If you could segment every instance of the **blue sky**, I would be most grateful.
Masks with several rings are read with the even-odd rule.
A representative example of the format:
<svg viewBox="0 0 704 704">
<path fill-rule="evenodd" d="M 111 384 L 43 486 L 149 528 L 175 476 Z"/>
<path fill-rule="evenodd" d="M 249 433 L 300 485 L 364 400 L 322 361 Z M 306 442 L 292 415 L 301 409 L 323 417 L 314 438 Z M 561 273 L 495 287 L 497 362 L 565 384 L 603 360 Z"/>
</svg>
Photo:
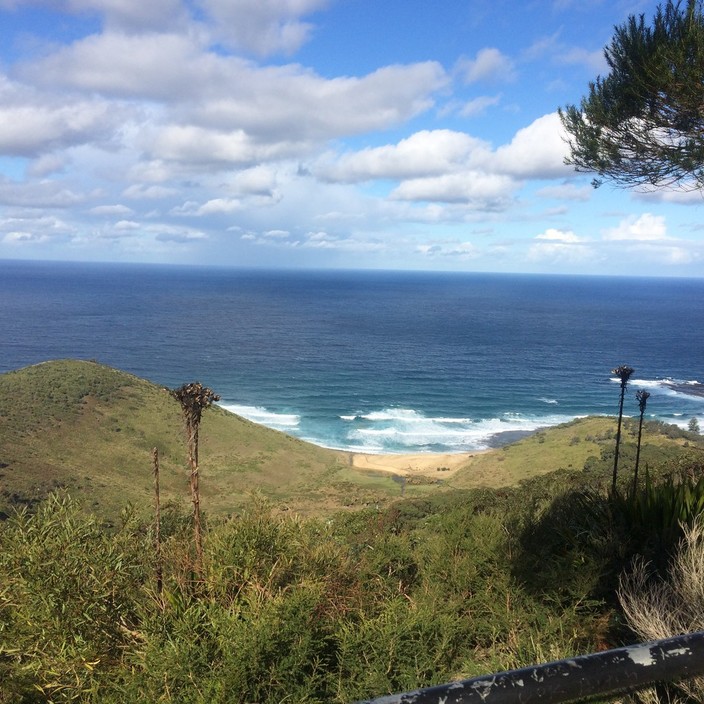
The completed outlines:
<svg viewBox="0 0 704 704">
<path fill-rule="evenodd" d="M 630 193 L 607 185 L 592 190 L 589 175 L 576 174 L 562 162 L 566 152 L 556 108 L 578 101 L 597 74 L 606 72 L 602 49 L 629 14 L 653 14 L 657 3 L 637 0 L 173 0 L 0 0 L 3 37 L 0 59 L 0 258 L 188 263 L 256 267 L 371 268 L 512 272 L 704 276 L 702 196 L 699 192 Z"/>
</svg>

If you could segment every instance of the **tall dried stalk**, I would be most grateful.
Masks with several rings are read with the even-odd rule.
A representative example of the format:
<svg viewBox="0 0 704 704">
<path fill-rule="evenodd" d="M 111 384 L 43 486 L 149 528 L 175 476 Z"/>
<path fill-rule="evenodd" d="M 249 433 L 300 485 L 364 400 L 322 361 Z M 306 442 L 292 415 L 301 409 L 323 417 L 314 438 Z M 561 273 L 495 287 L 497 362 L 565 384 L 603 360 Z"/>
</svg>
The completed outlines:
<svg viewBox="0 0 704 704">
<path fill-rule="evenodd" d="M 155 570 L 158 600 L 161 605 L 163 605 L 163 568 L 161 544 L 160 524 L 161 526 L 160 505 L 159 465 L 159 458 L 158 449 L 154 446 L 152 453 L 154 481 L 155 501 L 155 555 L 156 559 Z"/>
<path fill-rule="evenodd" d="M 650 396 L 650 392 L 643 390 L 639 390 L 636 394 L 636 399 L 638 400 L 640 413 L 637 445 L 635 465 L 633 485 L 633 491 L 634 497 L 637 487 L 639 468 L 641 445 L 644 416 L 647 405 L 647 401 Z"/>
<path fill-rule="evenodd" d="M 203 551 L 202 530 L 200 507 L 198 459 L 199 429 L 203 410 L 221 398 L 210 389 L 197 382 L 191 382 L 171 391 L 172 396 L 180 403 L 185 424 L 187 439 L 188 462 L 190 470 L 190 485 L 193 507 L 195 558 L 194 571 L 199 580 L 202 575 Z"/>
<path fill-rule="evenodd" d="M 617 476 L 619 457 L 621 433 L 624 399 L 626 389 L 629 378 L 634 373 L 634 369 L 626 365 L 622 365 L 612 370 L 612 373 L 619 377 L 620 381 L 620 398 L 618 420 L 614 460 L 614 464 L 612 482 L 612 493 L 616 494 L 617 482 Z"/>
</svg>

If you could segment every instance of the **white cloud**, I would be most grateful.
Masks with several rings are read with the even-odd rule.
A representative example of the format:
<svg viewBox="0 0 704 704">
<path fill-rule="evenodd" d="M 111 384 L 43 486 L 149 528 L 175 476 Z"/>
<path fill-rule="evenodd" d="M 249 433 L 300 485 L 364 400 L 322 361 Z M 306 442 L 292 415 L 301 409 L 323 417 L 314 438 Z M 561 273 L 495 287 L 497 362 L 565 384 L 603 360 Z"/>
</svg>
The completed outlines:
<svg viewBox="0 0 704 704">
<path fill-rule="evenodd" d="M 202 4 L 216 24 L 215 34 L 231 46 L 263 56 L 278 53 L 291 54 L 302 46 L 310 37 L 313 27 L 310 23 L 304 22 L 301 18 L 328 5 L 328 0 L 202 0 Z"/>
<path fill-rule="evenodd" d="M 133 221 L 125 220 L 121 220 L 114 224 L 114 229 L 120 231 L 130 231 L 139 230 L 141 227 L 140 223 Z"/>
<path fill-rule="evenodd" d="M 546 231 L 536 236 L 536 240 L 544 240 L 555 241 L 565 243 L 578 243 L 582 241 L 574 232 L 561 230 L 552 228 L 548 228 Z"/>
<path fill-rule="evenodd" d="M 207 234 L 201 231 L 188 228 L 176 227 L 165 224 L 151 225 L 145 230 L 156 234 L 155 239 L 160 242 L 174 243 L 179 244 L 184 244 L 208 238 Z"/>
<path fill-rule="evenodd" d="M 558 113 L 552 113 L 538 118 L 528 126 L 519 130 L 509 144 L 498 148 L 494 160 L 496 169 L 504 173 L 523 178 L 553 178 L 566 177 L 573 173 L 572 168 L 564 165 L 564 159 L 567 154 L 567 147 L 563 139 L 564 133 Z"/>
<path fill-rule="evenodd" d="M 585 202 L 590 200 L 593 194 L 594 189 L 590 186 L 578 186 L 572 183 L 561 183 L 555 185 L 547 186 L 536 191 L 536 194 L 541 197 L 559 200 L 576 202 L 578 201 Z"/>
<path fill-rule="evenodd" d="M 681 189 L 675 187 L 671 188 L 661 188 L 645 191 L 640 190 L 635 192 L 636 199 L 651 203 L 673 203 L 681 205 L 690 205 L 701 206 L 704 202 L 704 193 L 700 188 L 690 189 Z"/>
<path fill-rule="evenodd" d="M 64 156 L 57 154 L 50 153 L 43 154 L 28 165 L 27 172 L 28 176 L 33 177 L 41 178 L 60 171 L 64 169 L 67 165 L 67 160 Z"/>
<path fill-rule="evenodd" d="M 211 199 L 198 208 L 196 214 L 201 216 L 206 215 L 220 214 L 224 213 L 226 214 L 238 211 L 242 208 L 242 204 L 239 199 L 223 198 L 219 198 L 215 199 Z"/>
<path fill-rule="evenodd" d="M 515 68 L 513 61 L 496 48 L 484 48 L 479 51 L 474 59 L 464 58 L 458 61 L 456 68 L 466 82 L 471 83 L 482 81 L 487 82 L 510 82 L 516 79 Z"/>
<path fill-rule="evenodd" d="M 277 180 L 277 170 L 267 165 L 259 165 L 252 168 L 240 171 L 235 174 L 227 185 L 234 193 L 246 195 L 274 196 L 276 192 Z"/>
<path fill-rule="evenodd" d="M 130 208 L 121 204 L 115 204 L 113 205 L 103 205 L 94 207 L 89 210 L 90 213 L 96 215 L 129 215 L 134 214 L 134 211 Z"/>
<path fill-rule="evenodd" d="M 30 244 L 44 243 L 49 239 L 46 235 L 27 232 L 25 231 L 12 231 L 4 235 L 2 239 L 2 243 L 14 245 L 21 244 L 25 244 L 32 243 Z"/>
<path fill-rule="evenodd" d="M 604 56 L 603 49 L 590 51 L 579 47 L 571 47 L 563 50 L 557 57 L 558 62 L 566 64 L 575 64 L 585 67 L 592 75 L 605 75 L 608 71 L 608 65 Z"/>
<path fill-rule="evenodd" d="M 640 241 L 655 241 L 668 239 L 666 223 L 664 216 L 657 216 L 649 213 L 645 213 L 641 215 L 632 215 L 621 221 L 617 227 L 604 230 L 601 235 L 604 240 L 617 241 L 621 240 Z"/>
<path fill-rule="evenodd" d="M 36 182 L 18 183 L 0 180 L 0 205 L 18 206 L 36 209 L 49 208 L 68 208 L 76 205 L 86 200 L 84 195 L 77 193 L 57 182 L 45 180 Z"/>
<path fill-rule="evenodd" d="M 284 141 L 268 143 L 259 143 L 248 135 L 243 130 L 221 131 L 210 130 L 191 125 L 173 125 L 165 128 L 154 130 L 152 134 L 145 133 L 141 142 L 152 158 L 169 161 L 177 161 L 201 166 L 209 164 L 252 166 L 263 160 L 272 160 L 293 157 L 300 149 L 302 145 Z"/>
<path fill-rule="evenodd" d="M 157 112 L 151 119 L 160 123 L 173 123 L 171 129 L 199 129 L 231 134 L 241 131 L 261 142 L 321 140 L 393 126 L 432 107 L 432 94 L 447 84 L 448 78 L 440 64 L 435 62 L 385 66 L 364 76 L 327 79 L 297 65 L 259 67 L 240 58 L 209 52 L 197 38 L 189 35 L 147 34 L 137 36 L 110 33 L 89 37 L 23 68 L 23 76 L 45 87 L 63 86 L 74 90 L 95 91 L 121 98 L 140 98 L 154 101 L 175 111 L 166 115 Z"/>
<path fill-rule="evenodd" d="M 455 242 L 449 243 L 445 242 L 441 243 L 425 243 L 417 246 L 415 251 L 420 254 L 428 258 L 441 258 L 474 259 L 478 258 L 481 254 L 480 250 L 470 242 Z"/>
<path fill-rule="evenodd" d="M 403 182 L 390 194 L 393 199 L 408 200 L 435 201 L 453 203 L 465 203 L 473 208 L 481 210 L 495 210 L 505 208 L 510 200 L 511 194 L 516 184 L 507 176 L 477 172 L 464 172 L 459 174 L 446 174 L 436 177 L 412 179 Z"/>
<path fill-rule="evenodd" d="M 29 215 L 22 217 L 12 217 L 0 220 L 0 232 L 5 232 L 1 241 L 8 244 L 39 244 L 52 242 L 63 242 L 69 240 L 75 233 L 75 229 L 59 218 L 42 214 L 36 217 Z"/>
<path fill-rule="evenodd" d="M 549 228 L 535 236 L 535 242 L 530 246 L 527 256 L 528 260 L 535 263 L 554 265 L 578 266 L 596 261 L 598 257 L 594 249 L 572 231 Z"/>
<path fill-rule="evenodd" d="M 45 95 L 0 76 L 0 153 L 24 156 L 38 156 L 46 150 L 62 148 L 89 141 L 98 141 L 110 135 L 124 117 L 124 111 L 109 105 L 107 101 L 96 99 L 76 99 Z"/>
<path fill-rule="evenodd" d="M 457 112 L 460 116 L 468 118 L 477 116 L 482 114 L 490 107 L 497 105 L 500 101 L 501 97 L 499 94 L 495 96 L 480 96 L 468 101 L 461 106 Z"/>
<path fill-rule="evenodd" d="M 146 199 L 157 199 L 166 198 L 174 195 L 178 192 L 175 188 L 162 186 L 139 184 L 132 184 L 123 190 L 123 195 L 127 198 L 139 200 Z"/>
<path fill-rule="evenodd" d="M 355 182 L 373 179 L 401 179 L 432 175 L 439 175 L 464 169 L 475 151 L 489 151 L 489 145 L 464 133 L 449 130 L 420 131 L 394 145 L 366 149 L 350 154 L 345 154 L 333 162 L 331 155 L 312 168 L 317 175 L 330 180 L 344 182 Z"/>
<path fill-rule="evenodd" d="M 128 30 L 163 29 L 185 19 L 185 14 L 182 3 L 178 0 L 124 0 L 63 0 L 70 10 L 76 12 L 97 12 L 103 15 L 108 26 L 116 26 Z"/>
<path fill-rule="evenodd" d="M 278 239 L 285 239 L 289 237 L 291 233 L 286 230 L 272 230 L 262 233 L 263 237 Z"/>
<path fill-rule="evenodd" d="M 198 97 L 227 63 L 235 69 L 238 62 L 219 61 L 206 53 L 202 42 L 195 36 L 184 34 L 152 32 L 133 35 L 117 31 L 107 31 L 99 34 L 95 34 L 58 49 L 41 59 L 19 65 L 19 75 L 27 81 L 47 87 L 63 87 L 77 90 L 98 92 L 115 97 L 144 98 L 163 100 L 177 100 L 180 94 L 184 99 Z"/>
</svg>

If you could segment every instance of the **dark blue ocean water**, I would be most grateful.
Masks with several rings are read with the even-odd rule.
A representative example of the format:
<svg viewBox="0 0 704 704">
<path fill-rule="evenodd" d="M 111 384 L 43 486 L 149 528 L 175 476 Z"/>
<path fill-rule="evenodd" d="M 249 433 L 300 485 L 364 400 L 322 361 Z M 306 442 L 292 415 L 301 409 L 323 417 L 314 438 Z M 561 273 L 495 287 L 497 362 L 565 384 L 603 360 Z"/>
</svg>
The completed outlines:
<svg viewBox="0 0 704 704">
<path fill-rule="evenodd" d="M 51 359 L 72 357 L 97 360 L 170 387 L 198 379 L 220 394 L 224 406 L 256 421 L 326 446 L 381 452 L 456 451 L 484 448 L 501 432 L 533 429 L 589 414 L 616 414 L 619 388 L 609 371 L 621 363 L 636 368 L 627 396 L 626 413 L 637 415 L 636 389 L 650 390 L 649 415 L 685 426 L 692 416 L 704 422 L 704 357 L 704 280 L 378 272 L 270 272 L 159 266 L 0 262 L 0 372 Z M 675 391 L 669 383 L 688 384 Z"/>
</svg>

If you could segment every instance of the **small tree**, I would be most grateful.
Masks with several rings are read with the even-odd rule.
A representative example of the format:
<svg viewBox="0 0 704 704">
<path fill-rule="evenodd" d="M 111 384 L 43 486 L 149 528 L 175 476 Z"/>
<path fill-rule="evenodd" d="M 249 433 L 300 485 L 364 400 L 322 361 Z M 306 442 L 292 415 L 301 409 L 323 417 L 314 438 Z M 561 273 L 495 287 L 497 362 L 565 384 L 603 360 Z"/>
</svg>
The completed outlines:
<svg viewBox="0 0 704 704">
<path fill-rule="evenodd" d="M 612 370 L 612 374 L 615 374 L 620 380 L 620 396 L 618 420 L 615 448 L 614 464 L 612 482 L 612 492 L 616 493 L 617 474 L 618 468 L 620 444 L 624 398 L 628 381 L 635 370 L 627 365 L 622 365 Z"/>
<path fill-rule="evenodd" d="M 616 27 L 611 44 L 603 50 L 610 70 L 606 77 L 599 77 L 589 85 L 589 93 L 578 106 L 571 105 L 560 111 L 561 120 L 568 134 L 569 156 L 566 161 L 578 170 L 596 173 L 595 186 L 606 179 L 618 186 L 663 187 L 676 185 L 697 190 L 704 187 L 704 95 L 701 88 L 704 78 L 704 17 L 701 0 L 669 1 L 663 6 L 659 6 L 650 25 L 646 24 L 644 16 L 630 16 L 626 23 Z"/>
<path fill-rule="evenodd" d="M 688 425 L 688 430 L 691 432 L 696 433 L 700 433 L 700 425 L 697 418 L 696 417 L 692 417 L 689 422 Z"/>
<path fill-rule="evenodd" d="M 187 438 L 188 461 L 190 472 L 190 486 L 193 505 L 194 539 L 196 558 L 194 569 L 197 576 L 201 576 L 203 556 L 202 531 L 200 508 L 198 459 L 199 429 L 203 410 L 211 406 L 213 402 L 218 401 L 220 397 L 210 389 L 197 382 L 191 382 L 171 391 L 172 396 L 180 403 L 184 420 Z"/>
<path fill-rule="evenodd" d="M 636 394 L 636 399 L 638 400 L 640 413 L 635 465 L 633 485 L 633 491 L 634 495 L 637 488 L 641 443 L 644 415 L 647 405 L 647 401 L 650 396 L 650 392 L 643 390 L 639 390 Z"/>
</svg>

